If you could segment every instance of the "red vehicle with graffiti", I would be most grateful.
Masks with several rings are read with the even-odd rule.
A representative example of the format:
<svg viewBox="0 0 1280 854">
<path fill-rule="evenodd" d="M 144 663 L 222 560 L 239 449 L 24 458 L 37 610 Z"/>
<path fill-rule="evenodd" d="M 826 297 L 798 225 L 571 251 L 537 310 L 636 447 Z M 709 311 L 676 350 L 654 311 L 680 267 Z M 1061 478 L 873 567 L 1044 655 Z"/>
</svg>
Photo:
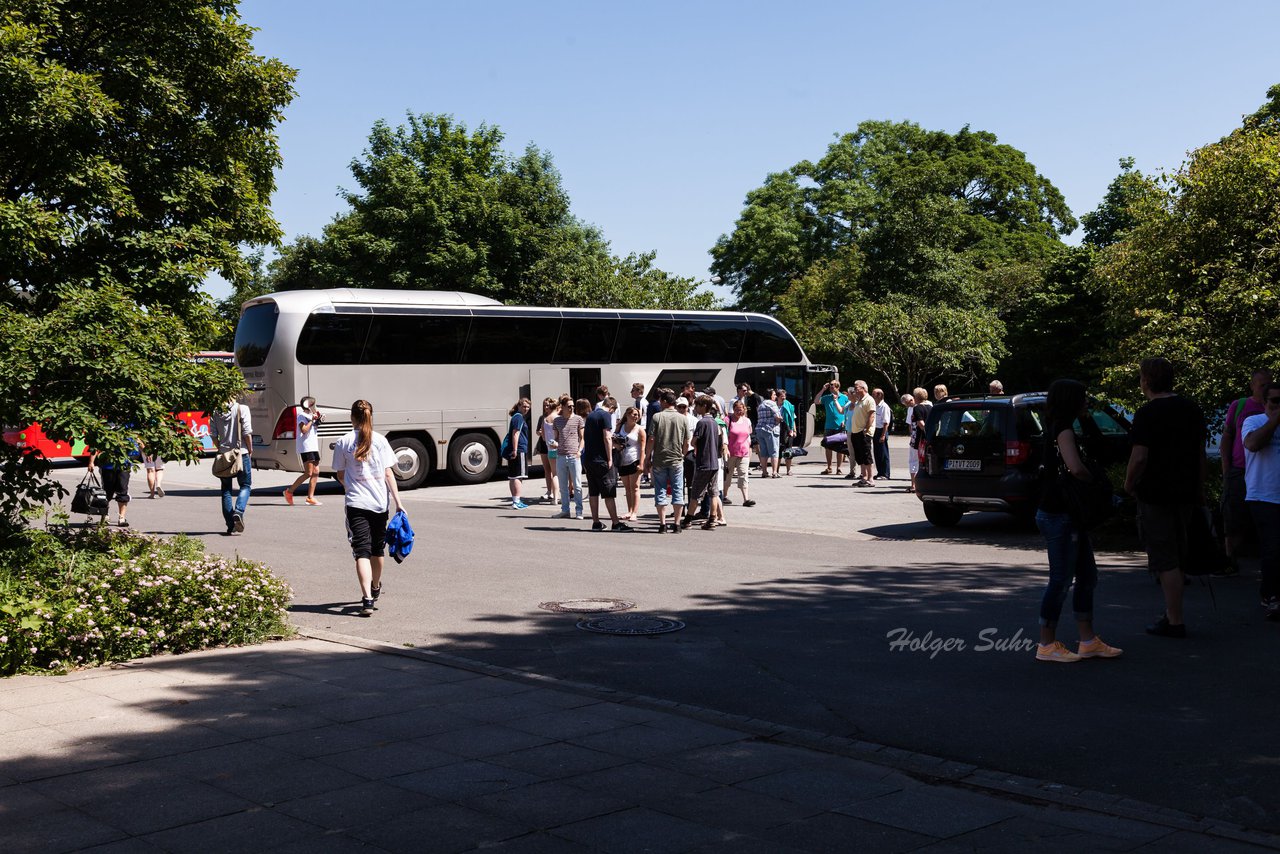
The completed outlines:
<svg viewBox="0 0 1280 854">
<path fill-rule="evenodd" d="M 80 437 L 69 442 L 53 440 L 46 435 L 38 422 L 22 428 L 5 428 L 3 438 L 6 443 L 38 452 L 47 459 L 61 459 L 87 457 L 92 452 Z M 176 419 L 181 422 L 190 434 L 200 445 L 202 453 L 212 453 L 215 448 L 209 432 L 210 428 L 208 415 L 202 411 L 193 410 L 174 413 Z M 203 351 L 192 357 L 194 361 L 220 361 L 232 365 L 233 353 L 221 351 Z"/>
</svg>

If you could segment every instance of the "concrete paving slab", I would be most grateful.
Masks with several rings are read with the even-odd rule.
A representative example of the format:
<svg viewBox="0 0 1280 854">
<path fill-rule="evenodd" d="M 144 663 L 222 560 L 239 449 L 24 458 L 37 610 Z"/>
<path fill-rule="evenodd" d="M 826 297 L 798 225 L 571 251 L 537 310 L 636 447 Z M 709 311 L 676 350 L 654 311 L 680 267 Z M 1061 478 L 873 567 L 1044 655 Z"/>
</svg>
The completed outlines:
<svg viewBox="0 0 1280 854">
<path fill-rule="evenodd" d="M 257 768 L 244 770 L 209 782 L 210 784 L 253 803 L 268 806 L 300 798 L 352 787 L 368 779 L 361 776 L 326 763 L 310 759 L 303 759 L 275 763 Z"/>
<path fill-rule="evenodd" d="M 622 810 L 632 805 L 631 798 L 621 791 L 613 792 L 604 790 L 588 791 L 556 781 L 547 781 L 463 800 L 463 805 L 480 812 L 495 815 L 527 827 L 542 830 Z"/>
<path fill-rule="evenodd" d="M 751 833 L 814 816 L 824 811 L 820 808 L 781 799 L 731 786 L 723 786 L 697 793 L 693 796 L 674 797 L 651 802 L 647 805 L 657 811 L 731 831 Z"/>
<path fill-rule="evenodd" d="M 624 764 L 566 777 L 561 781 L 585 791 L 626 792 L 636 803 L 646 804 L 654 800 L 665 800 L 677 795 L 686 796 L 718 787 L 717 781 L 642 762 L 629 762 Z"/>
<path fill-rule="evenodd" d="M 420 739 L 422 744 L 466 758 L 477 759 L 514 752 L 547 744 L 552 741 L 548 738 L 497 724 L 480 724 L 474 726 Z"/>
<path fill-rule="evenodd" d="M 994 801 L 990 798 L 952 790 L 943 792 L 917 787 L 835 808 L 835 812 L 944 839 L 970 832 L 1016 816 L 1025 812 L 1013 803 Z"/>
<path fill-rule="evenodd" d="M 902 786 L 882 782 L 883 774 L 821 768 L 810 768 L 782 771 L 738 783 L 741 788 L 802 804 L 830 809 L 882 796 L 900 790 Z"/>
<path fill-rule="evenodd" d="M 568 742 L 556 742 L 542 746 L 493 757 L 493 762 L 548 780 L 554 780 L 583 774 L 623 764 L 626 760 L 614 754 L 592 749 Z"/>
<path fill-rule="evenodd" d="M 527 785 L 542 781 L 539 776 L 499 764 L 478 760 L 467 760 L 422 771 L 390 778 L 389 782 L 399 787 L 429 796 L 440 801 L 456 801 Z"/>
<path fill-rule="evenodd" d="M 830 851 L 833 843 L 843 850 L 881 852 L 885 854 L 914 851 L 933 841 L 933 837 L 830 812 L 824 812 L 818 815 L 759 831 L 755 835 L 760 838 L 785 846 L 812 851 Z M 993 851 L 1010 849 L 988 849 Z"/>
<path fill-rule="evenodd" d="M 252 808 L 247 810 L 147 835 L 141 839 L 166 851 L 183 852 L 200 852 L 204 854 L 240 854 L 251 851 L 259 851 L 310 835 L 317 829 L 313 825 L 265 808 Z"/>
<path fill-rule="evenodd" d="M 119 828 L 78 811 L 64 808 L 60 811 L 10 820 L 6 820 L 0 830 L 0 842 L 6 854 L 51 854 L 55 852 L 71 852 L 127 838 L 128 834 Z"/>
<path fill-rule="evenodd" d="M 361 837 L 379 850 L 409 854 L 420 854 L 426 850 L 447 854 L 471 850 L 521 836 L 526 832 L 521 824 L 505 820 L 455 804 L 443 804 L 410 812 L 384 813 L 381 821 L 362 832 Z"/>
<path fill-rule="evenodd" d="M 350 832 L 357 838 L 366 839 L 363 830 L 381 825 L 391 817 L 414 812 L 438 804 L 439 800 L 421 792 L 379 781 L 366 781 L 345 788 L 288 800 L 275 806 L 275 810 L 325 830 Z"/>
<path fill-rule="evenodd" d="M 260 744 L 301 757 L 311 758 L 338 753 L 369 746 L 379 741 L 379 734 L 367 727 L 350 724 L 330 724 L 325 726 L 258 739 Z"/>
<path fill-rule="evenodd" d="M 420 742 L 392 740 L 340 753 L 317 757 L 316 761 L 338 768 L 371 780 L 382 780 L 446 765 L 454 764 L 459 760 L 457 755 L 426 746 Z"/>
<path fill-rule="evenodd" d="M 593 818 L 556 828 L 551 832 L 555 835 L 585 844 L 598 851 L 609 851 L 618 854 L 639 854 L 643 852 L 668 852 L 672 854 L 689 851 L 701 845 L 722 840 L 725 834 L 721 830 L 642 807 Z"/>
</svg>

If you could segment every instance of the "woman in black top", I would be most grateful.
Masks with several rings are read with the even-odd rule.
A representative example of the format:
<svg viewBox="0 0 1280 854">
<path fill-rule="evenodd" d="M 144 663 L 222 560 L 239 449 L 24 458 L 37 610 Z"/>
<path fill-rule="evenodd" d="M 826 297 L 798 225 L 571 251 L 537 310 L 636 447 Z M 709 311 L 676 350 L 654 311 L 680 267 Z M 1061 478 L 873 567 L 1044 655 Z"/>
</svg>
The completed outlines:
<svg viewBox="0 0 1280 854">
<path fill-rule="evenodd" d="M 1059 472 L 1065 470 L 1068 476 L 1087 481 L 1091 479 L 1074 431 L 1073 423 L 1087 412 L 1087 397 L 1084 385 L 1074 380 L 1058 379 L 1051 384 L 1046 402 L 1045 423 L 1045 486 L 1036 516 L 1037 527 L 1045 537 L 1049 564 L 1049 578 L 1040 607 L 1040 638 L 1036 658 L 1042 661 L 1069 662 L 1092 657 L 1115 658 L 1123 652 L 1107 644 L 1093 632 L 1093 596 L 1099 575 L 1088 533 L 1071 518 L 1058 479 Z M 1077 652 L 1072 652 L 1056 639 L 1056 628 L 1067 593 L 1074 580 L 1072 602 L 1080 638 Z"/>
</svg>

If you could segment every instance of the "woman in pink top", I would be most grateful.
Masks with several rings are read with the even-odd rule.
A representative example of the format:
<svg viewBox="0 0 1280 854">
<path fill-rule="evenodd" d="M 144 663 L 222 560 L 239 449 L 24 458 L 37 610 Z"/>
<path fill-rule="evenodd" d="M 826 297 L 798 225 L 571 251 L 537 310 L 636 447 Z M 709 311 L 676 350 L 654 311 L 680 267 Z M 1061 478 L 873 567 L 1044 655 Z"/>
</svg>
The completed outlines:
<svg viewBox="0 0 1280 854">
<path fill-rule="evenodd" d="M 744 507 L 754 506 L 755 502 L 748 498 L 748 469 L 753 429 L 752 424 L 746 413 L 746 407 L 743 401 L 734 401 L 732 413 L 728 420 L 728 435 L 729 467 L 728 480 L 736 480 L 741 491 Z"/>
</svg>

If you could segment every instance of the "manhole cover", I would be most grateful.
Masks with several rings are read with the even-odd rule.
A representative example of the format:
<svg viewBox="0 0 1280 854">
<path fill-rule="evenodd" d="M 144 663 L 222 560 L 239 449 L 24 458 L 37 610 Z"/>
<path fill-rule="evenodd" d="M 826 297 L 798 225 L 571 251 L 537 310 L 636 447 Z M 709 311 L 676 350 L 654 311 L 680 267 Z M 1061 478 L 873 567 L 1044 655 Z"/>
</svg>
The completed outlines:
<svg viewBox="0 0 1280 854">
<path fill-rule="evenodd" d="M 634 602 L 613 598 L 584 598 L 566 600 L 542 602 L 538 607 L 543 610 L 560 613 L 573 613 L 582 614 L 615 612 L 629 610 L 635 607 Z"/>
<path fill-rule="evenodd" d="M 686 627 L 682 621 L 642 614 L 618 614 L 579 621 L 577 627 L 584 630 L 599 633 L 619 635 L 652 635 L 677 631 Z"/>
</svg>

